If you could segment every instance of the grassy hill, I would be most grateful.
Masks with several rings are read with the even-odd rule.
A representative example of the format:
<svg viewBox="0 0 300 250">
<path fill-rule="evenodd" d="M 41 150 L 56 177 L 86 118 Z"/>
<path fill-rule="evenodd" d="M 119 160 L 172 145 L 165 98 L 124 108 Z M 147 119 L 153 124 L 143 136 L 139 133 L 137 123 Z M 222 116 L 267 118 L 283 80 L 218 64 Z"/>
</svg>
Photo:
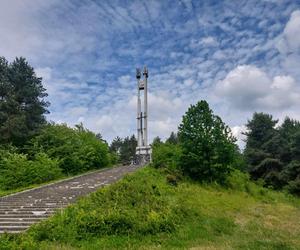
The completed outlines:
<svg viewBox="0 0 300 250">
<path fill-rule="evenodd" d="M 217 185 L 203 185 L 187 180 L 182 180 L 177 183 L 171 178 L 160 171 L 152 168 L 146 167 L 116 183 L 100 190 L 88 197 L 82 199 L 62 212 L 58 213 L 50 219 L 32 227 L 29 231 L 22 235 L 5 235 L 0 238 L 0 249 L 127 249 L 281 249 L 300 249 L 300 200 L 286 194 L 267 190 L 253 183 L 244 183 L 240 189 L 226 189 Z"/>
</svg>

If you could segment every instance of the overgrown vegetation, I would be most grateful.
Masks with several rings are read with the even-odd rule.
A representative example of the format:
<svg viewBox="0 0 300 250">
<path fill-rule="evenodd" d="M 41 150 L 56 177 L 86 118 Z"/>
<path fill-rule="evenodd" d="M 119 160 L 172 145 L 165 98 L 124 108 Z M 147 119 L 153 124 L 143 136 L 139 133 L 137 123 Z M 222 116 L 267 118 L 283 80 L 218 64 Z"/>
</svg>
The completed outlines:
<svg viewBox="0 0 300 250">
<path fill-rule="evenodd" d="M 30 160 L 28 159 L 27 155 L 23 154 L 11 153 L 7 153 L 7 155 L 2 158 L 0 162 L 0 189 L 4 190 L 13 189 L 21 187 L 28 186 L 32 184 L 37 184 L 49 181 L 55 179 L 57 179 L 62 176 L 62 172 L 59 167 L 58 160 L 49 158 L 47 154 L 43 153 L 39 153 L 34 156 L 34 159 Z"/>
<path fill-rule="evenodd" d="M 46 126 L 38 135 L 31 140 L 30 144 L 27 148 L 29 153 L 36 152 L 44 152 L 52 158 L 59 159 L 59 166 L 65 174 L 74 174 L 101 167 L 107 166 L 109 163 L 109 157 L 108 146 L 97 138 L 94 133 L 86 129 L 81 125 L 77 125 L 73 130 L 65 125 L 59 125 L 51 124 Z"/>
<path fill-rule="evenodd" d="M 110 164 L 110 159 L 108 145 L 96 138 L 95 134 L 85 129 L 80 125 L 73 129 L 64 125 L 48 124 L 43 127 L 38 134 L 29 141 L 22 149 L 14 147 L 10 147 L 0 150 L 0 189 L 5 190 L 18 188 L 54 180 L 67 175 L 72 175 L 95 169 L 106 167 Z"/>
<path fill-rule="evenodd" d="M 29 231 L 22 235 L 5 235 L 0 238 L 0 249 L 90 249 L 150 249 L 154 248 L 171 249 L 201 248 L 224 249 L 298 249 L 300 245 L 300 224 L 298 219 L 300 215 L 300 200 L 281 193 L 275 192 L 253 183 L 246 175 L 233 171 L 227 182 L 230 188 L 225 188 L 216 184 L 204 185 L 184 179 L 175 186 L 168 183 L 166 174 L 153 168 L 146 167 L 118 182 L 100 190 L 63 211 L 58 213 L 52 218 L 32 227 Z"/>
<path fill-rule="evenodd" d="M 7 190 L 18 189 L 35 184 L 39 184 L 60 178 L 66 175 L 81 173 L 93 169 L 101 168 L 110 165 L 114 159 L 109 153 L 107 142 L 103 141 L 100 134 L 95 135 L 94 133 L 84 128 L 82 124 L 76 125 L 75 128 L 71 128 L 66 125 L 59 125 L 52 123 L 47 123 L 44 116 L 48 112 L 47 108 L 50 104 L 44 99 L 47 95 L 46 91 L 43 87 L 41 78 L 37 77 L 33 69 L 24 58 L 17 58 L 13 63 L 9 64 L 4 58 L 0 58 L 0 193 Z"/>
</svg>

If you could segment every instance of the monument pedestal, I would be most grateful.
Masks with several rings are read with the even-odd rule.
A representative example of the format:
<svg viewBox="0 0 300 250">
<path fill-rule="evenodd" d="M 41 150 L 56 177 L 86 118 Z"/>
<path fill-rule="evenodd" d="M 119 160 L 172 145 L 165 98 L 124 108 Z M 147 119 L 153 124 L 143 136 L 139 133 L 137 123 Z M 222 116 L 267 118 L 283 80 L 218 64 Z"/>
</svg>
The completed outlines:
<svg viewBox="0 0 300 250">
<path fill-rule="evenodd" d="M 139 165 L 144 165 L 151 162 L 151 158 L 152 150 L 150 146 L 141 146 L 136 148 L 136 164 Z"/>
</svg>

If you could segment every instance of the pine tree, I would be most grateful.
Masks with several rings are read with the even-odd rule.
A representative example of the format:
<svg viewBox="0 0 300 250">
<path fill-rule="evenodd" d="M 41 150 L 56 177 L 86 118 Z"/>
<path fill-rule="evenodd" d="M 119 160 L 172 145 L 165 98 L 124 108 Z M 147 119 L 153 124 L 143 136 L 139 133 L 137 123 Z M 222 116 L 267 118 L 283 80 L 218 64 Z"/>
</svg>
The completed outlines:
<svg viewBox="0 0 300 250">
<path fill-rule="evenodd" d="M 162 144 L 161 138 L 158 136 L 157 136 L 153 139 L 152 146 L 152 147 L 156 147 L 154 146 L 158 145 Z"/>
<path fill-rule="evenodd" d="M 42 85 L 42 78 L 37 77 L 33 69 L 24 58 L 16 58 L 14 62 L 8 65 L 5 59 L 1 57 L 0 64 L 0 109 L 0 143 L 12 143 L 16 145 L 21 145 L 25 143 L 25 141 L 32 137 L 45 122 L 44 114 L 48 113 L 47 107 L 50 105 L 44 99 L 47 95 Z"/>
<path fill-rule="evenodd" d="M 120 150 L 123 142 L 121 138 L 118 136 L 114 139 L 113 140 L 110 146 L 110 151 L 115 153 L 119 155 L 120 154 Z"/>
<path fill-rule="evenodd" d="M 130 136 L 132 137 L 125 137 L 121 145 L 120 152 L 120 161 L 124 164 L 130 164 L 131 160 L 133 160 L 136 151 L 137 141 L 134 135 Z"/>
<path fill-rule="evenodd" d="M 178 135 L 176 133 L 172 132 L 171 133 L 169 137 L 166 141 L 167 143 L 174 144 L 178 144 L 179 140 L 178 139 Z"/>
</svg>

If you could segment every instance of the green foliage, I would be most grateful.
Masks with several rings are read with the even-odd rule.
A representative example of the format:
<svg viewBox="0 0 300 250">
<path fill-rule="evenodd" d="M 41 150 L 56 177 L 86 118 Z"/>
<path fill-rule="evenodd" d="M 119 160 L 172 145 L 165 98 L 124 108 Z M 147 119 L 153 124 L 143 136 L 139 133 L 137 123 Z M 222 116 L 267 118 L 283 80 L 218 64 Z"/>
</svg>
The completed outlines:
<svg viewBox="0 0 300 250">
<path fill-rule="evenodd" d="M 229 249 L 299 249 L 300 224 L 298 222 L 300 200 L 282 193 L 272 191 L 255 184 L 249 180 L 249 175 L 236 170 L 232 171 L 227 181 L 229 188 L 225 188 L 219 185 L 211 184 L 201 185 L 186 179 L 174 185 L 167 184 L 166 178 L 172 179 L 156 169 L 146 167 L 117 183 L 98 191 L 92 195 L 82 199 L 62 212 L 60 211 L 53 217 L 33 227 L 23 234 L 17 235 L 0 235 L 0 249 L 26 249 L 30 250 L 51 249 L 161 249 L 181 249 L 202 248 L 221 249 L 225 247 Z"/>
<path fill-rule="evenodd" d="M 263 113 L 254 113 L 252 119 L 246 124 L 247 130 L 245 134 L 247 137 L 245 152 L 248 148 L 252 148 L 261 149 L 263 144 L 269 140 L 270 139 L 271 139 L 275 132 L 275 125 L 277 124 L 278 120 L 273 120 L 273 118 L 271 115 Z"/>
<path fill-rule="evenodd" d="M 299 193 L 298 185 L 298 181 L 300 177 L 300 168 L 299 164 L 300 160 L 300 123 L 287 117 L 279 128 L 275 128 L 277 121 L 273 119 L 271 115 L 260 113 L 255 113 L 251 121 L 248 121 L 247 128 L 248 128 L 246 146 L 244 154 L 248 164 L 248 170 L 254 180 L 263 179 L 266 186 L 269 186 L 277 189 L 284 188 L 295 194 Z"/>
<path fill-rule="evenodd" d="M 248 186 L 250 182 L 250 175 L 247 173 L 242 172 L 239 170 L 236 169 L 232 171 L 229 176 L 227 176 L 226 182 L 226 186 L 234 190 L 245 191 L 249 190 L 249 188 Z"/>
<path fill-rule="evenodd" d="M 15 145 L 22 145 L 31 137 L 36 134 L 41 125 L 45 124 L 45 119 L 44 114 L 48 112 L 46 108 L 50 104 L 44 100 L 47 95 L 42 85 L 42 79 L 37 77 L 33 69 L 24 58 L 16 58 L 14 62 L 10 64 L 4 58 L 0 58 L 0 143 L 12 143 Z"/>
<path fill-rule="evenodd" d="M 2 155 L 0 162 L 0 189 L 6 190 L 11 189 L 27 186 L 31 184 L 37 184 L 45 182 L 56 179 L 62 175 L 61 170 L 58 166 L 58 161 L 54 159 L 50 159 L 46 154 L 40 153 L 35 156 L 33 160 L 28 160 L 27 155 L 14 153 L 10 153 L 6 152 L 6 153 Z"/>
<path fill-rule="evenodd" d="M 166 141 L 167 143 L 172 144 L 178 144 L 179 143 L 179 139 L 177 134 L 173 132 L 172 131 L 169 137 Z"/>
<path fill-rule="evenodd" d="M 154 144 L 153 148 L 152 149 L 152 166 L 156 168 L 167 168 L 171 170 L 175 170 L 180 168 L 180 159 L 182 152 L 181 147 L 178 145 L 166 143 L 161 143 L 159 144 Z"/>
<path fill-rule="evenodd" d="M 119 138 L 121 137 L 116 137 L 112 142 L 110 146 L 110 152 L 114 154 L 115 155 L 118 162 L 124 164 L 130 164 L 133 159 L 134 159 L 136 151 L 137 144 L 137 140 L 133 134 L 131 137 L 126 137 L 123 139 Z"/>
<path fill-rule="evenodd" d="M 114 152 L 110 152 L 109 157 L 109 161 L 111 165 L 114 165 L 119 163 L 120 161 L 119 156 L 118 154 Z"/>
<path fill-rule="evenodd" d="M 110 149 L 110 151 L 115 153 L 118 154 L 120 153 L 120 150 L 123 142 L 121 138 L 117 136 L 112 142 L 109 149 Z"/>
<path fill-rule="evenodd" d="M 296 160 L 292 161 L 283 169 L 283 170 L 280 174 L 280 179 L 283 180 L 281 181 L 287 185 L 285 187 L 290 193 L 300 196 L 300 162 Z"/>
<path fill-rule="evenodd" d="M 138 235 L 142 236 L 149 235 L 153 235 L 163 232 L 169 233 L 174 231 L 188 215 L 188 211 L 184 207 L 177 199 L 175 191 L 171 186 L 166 183 L 165 178 L 153 169 L 147 169 L 125 178 L 121 181 L 106 188 L 101 189 L 87 198 L 82 199 L 75 205 L 67 208 L 64 212 L 56 214 L 53 218 L 34 227 L 30 231 L 30 235 L 38 241 L 47 240 L 53 241 L 72 242 L 77 240 L 110 235 Z"/>
<path fill-rule="evenodd" d="M 135 156 L 137 144 L 137 140 L 133 134 L 129 139 L 129 137 L 125 137 L 120 148 L 120 161 L 124 164 L 130 164 L 133 159 Z"/>
<path fill-rule="evenodd" d="M 82 172 L 93 169 L 102 168 L 109 165 L 109 157 L 108 146 L 100 140 L 96 138 L 95 134 L 87 130 L 80 126 L 73 129 L 65 125 L 61 125 L 49 124 L 42 129 L 38 136 L 34 137 L 31 141 L 31 147 L 29 147 L 29 151 L 34 152 L 44 152 L 52 158 L 56 158 L 59 159 L 59 166 L 63 171 L 64 173 L 73 174 Z"/>
<path fill-rule="evenodd" d="M 158 136 L 156 136 L 153 140 L 151 146 L 154 147 L 157 145 L 162 144 L 163 143 L 160 137 Z"/>
<path fill-rule="evenodd" d="M 179 127 L 179 138 L 183 151 L 181 159 L 181 166 L 184 172 L 194 179 L 204 181 L 216 181 L 222 183 L 225 181 L 226 177 L 231 170 L 231 167 L 235 160 L 235 138 L 233 138 L 229 127 L 223 123 L 220 117 L 214 115 L 207 102 L 205 101 L 201 101 L 194 105 L 191 106 L 183 117 L 182 123 Z"/>
</svg>

